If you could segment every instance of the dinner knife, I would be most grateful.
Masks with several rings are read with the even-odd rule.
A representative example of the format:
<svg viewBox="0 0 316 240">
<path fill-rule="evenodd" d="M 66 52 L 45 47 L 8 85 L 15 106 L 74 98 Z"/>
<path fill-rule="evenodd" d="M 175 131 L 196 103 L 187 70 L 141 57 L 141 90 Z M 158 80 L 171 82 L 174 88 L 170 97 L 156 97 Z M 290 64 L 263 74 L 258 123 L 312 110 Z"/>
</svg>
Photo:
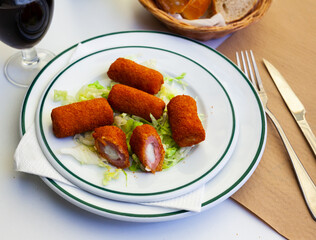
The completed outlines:
<svg viewBox="0 0 316 240">
<path fill-rule="evenodd" d="M 303 105 L 286 81 L 280 73 L 271 63 L 264 59 L 263 60 L 264 64 L 268 71 L 271 77 L 279 91 L 282 97 L 297 123 L 302 131 L 304 135 L 311 147 L 314 153 L 316 158 L 316 138 L 311 129 L 307 121 L 306 120 L 305 115 L 306 111 Z"/>
</svg>

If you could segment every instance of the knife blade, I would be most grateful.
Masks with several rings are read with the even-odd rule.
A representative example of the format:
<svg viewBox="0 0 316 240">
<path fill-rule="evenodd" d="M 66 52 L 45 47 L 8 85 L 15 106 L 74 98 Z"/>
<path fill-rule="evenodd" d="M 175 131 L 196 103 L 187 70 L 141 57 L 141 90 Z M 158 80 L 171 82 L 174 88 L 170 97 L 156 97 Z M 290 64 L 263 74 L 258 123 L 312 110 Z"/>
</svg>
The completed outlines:
<svg viewBox="0 0 316 240">
<path fill-rule="evenodd" d="M 290 111 L 304 135 L 308 142 L 316 158 L 316 138 L 311 129 L 305 117 L 306 111 L 303 105 L 299 99 L 281 74 L 271 63 L 264 59 L 263 60 L 264 64 L 282 97 Z"/>
</svg>

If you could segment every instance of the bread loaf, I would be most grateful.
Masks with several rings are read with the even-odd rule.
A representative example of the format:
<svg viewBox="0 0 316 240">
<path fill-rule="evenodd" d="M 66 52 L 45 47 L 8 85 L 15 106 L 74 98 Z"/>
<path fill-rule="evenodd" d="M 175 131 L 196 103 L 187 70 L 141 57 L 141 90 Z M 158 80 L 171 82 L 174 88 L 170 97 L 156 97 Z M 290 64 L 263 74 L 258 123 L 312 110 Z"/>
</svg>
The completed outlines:
<svg viewBox="0 0 316 240">
<path fill-rule="evenodd" d="M 161 9 L 168 13 L 173 14 L 181 14 L 182 17 L 191 20 L 200 18 L 205 13 L 209 6 L 212 0 L 156 0 L 157 6 Z"/>
<path fill-rule="evenodd" d="M 242 18 L 250 12 L 255 6 L 258 0 L 212 0 L 214 5 L 215 12 L 217 13 L 221 13 L 223 16 L 227 24 L 228 23 L 233 22 L 238 20 Z"/>
<path fill-rule="evenodd" d="M 182 17 L 190 20 L 202 18 L 206 17 L 207 18 L 211 17 L 217 13 L 221 14 L 225 20 L 226 23 L 234 22 L 242 18 L 248 14 L 257 4 L 258 0 L 156 0 L 158 7 L 168 13 L 173 14 L 181 14 Z"/>
<path fill-rule="evenodd" d="M 191 0 L 184 9 L 182 13 L 181 14 L 183 18 L 191 20 L 193 19 L 197 19 L 204 15 L 204 14 L 208 8 L 212 0 Z"/>
<path fill-rule="evenodd" d="M 191 0 L 156 0 L 156 2 L 157 6 L 166 12 L 171 14 L 182 13 L 184 9 Z"/>
</svg>

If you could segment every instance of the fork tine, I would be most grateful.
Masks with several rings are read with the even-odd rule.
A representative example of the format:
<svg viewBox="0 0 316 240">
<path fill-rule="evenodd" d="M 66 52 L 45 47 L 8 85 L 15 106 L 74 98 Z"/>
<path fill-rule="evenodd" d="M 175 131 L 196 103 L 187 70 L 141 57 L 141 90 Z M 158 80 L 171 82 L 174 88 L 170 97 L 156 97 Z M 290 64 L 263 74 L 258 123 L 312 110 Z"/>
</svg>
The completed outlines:
<svg viewBox="0 0 316 240">
<path fill-rule="evenodd" d="M 241 68 L 241 66 L 238 52 L 236 52 L 236 55 L 237 65 L 239 68 L 240 70 Z"/>
<path fill-rule="evenodd" d="M 236 56 L 237 64 L 240 70 L 244 72 L 244 73 L 248 79 L 252 84 L 257 91 L 259 90 L 252 70 L 253 68 L 251 64 L 249 58 L 248 53 L 249 52 L 245 51 L 247 61 L 247 65 L 246 63 L 245 56 L 243 51 L 240 52 L 241 58 L 241 62 L 240 59 L 238 52 L 236 52 Z M 260 79 L 260 77 L 257 68 L 255 68 L 256 75 L 258 75 Z M 252 56 L 253 56 L 252 52 L 250 49 Z M 250 73 L 248 75 L 248 71 Z M 262 83 L 261 81 L 261 85 L 262 87 Z M 250 74 L 250 77 L 249 79 L 249 75 Z M 254 60 L 254 58 L 251 59 Z M 241 64 L 242 61 L 242 66 Z M 248 68 L 247 66 L 248 64 Z"/>
<path fill-rule="evenodd" d="M 256 81 L 254 77 L 253 70 L 253 68 L 250 62 L 249 56 L 247 51 L 245 51 L 247 63 L 248 64 L 248 68 L 250 76 L 250 79 L 254 86 L 255 85 L 256 87 Z"/>
<path fill-rule="evenodd" d="M 243 65 L 244 73 L 245 74 L 248 79 L 249 77 L 248 72 L 245 60 L 243 51 L 241 51 L 241 56 Z"/>
<path fill-rule="evenodd" d="M 263 85 L 262 82 L 257 66 L 252 50 L 250 50 L 250 53 L 252 61 L 253 66 L 257 81 L 259 89 L 263 89 Z"/>
</svg>

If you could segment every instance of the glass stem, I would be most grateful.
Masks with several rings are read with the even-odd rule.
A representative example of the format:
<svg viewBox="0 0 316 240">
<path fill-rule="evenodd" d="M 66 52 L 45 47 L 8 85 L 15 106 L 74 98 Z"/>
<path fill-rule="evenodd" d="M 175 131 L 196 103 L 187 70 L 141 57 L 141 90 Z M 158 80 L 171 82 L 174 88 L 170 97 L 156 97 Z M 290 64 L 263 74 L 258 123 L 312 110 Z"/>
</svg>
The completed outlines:
<svg viewBox="0 0 316 240">
<path fill-rule="evenodd" d="M 24 49 L 22 50 L 22 54 L 23 64 L 28 66 L 37 64 L 39 61 L 39 59 L 36 51 L 34 47 L 33 47 L 29 49 Z"/>
</svg>

